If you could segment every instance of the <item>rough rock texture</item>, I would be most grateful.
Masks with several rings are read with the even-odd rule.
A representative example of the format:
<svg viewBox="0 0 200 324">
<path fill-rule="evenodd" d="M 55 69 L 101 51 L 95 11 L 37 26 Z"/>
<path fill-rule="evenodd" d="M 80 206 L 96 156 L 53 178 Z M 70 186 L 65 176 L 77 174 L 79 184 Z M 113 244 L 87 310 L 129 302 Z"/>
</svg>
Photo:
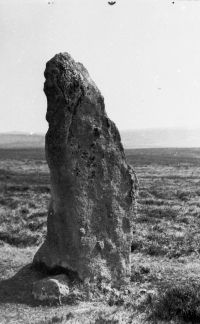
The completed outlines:
<svg viewBox="0 0 200 324">
<path fill-rule="evenodd" d="M 35 300 L 40 301 L 44 301 L 53 302 L 55 301 L 60 303 L 62 302 L 62 298 L 67 297 L 69 293 L 69 288 L 67 284 L 67 279 L 65 280 L 64 276 L 54 276 L 56 277 L 42 279 L 35 282 L 33 285 L 32 293 Z"/>
<path fill-rule="evenodd" d="M 135 199 L 137 191 L 137 180 L 131 167 L 127 164 L 119 133 L 115 125 L 106 115 L 103 97 L 83 65 L 74 61 L 68 53 L 61 53 L 52 58 L 46 65 L 44 91 L 47 97 L 48 108 L 46 118 L 49 124 L 49 128 L 46 137 L 46 156 L 51 176 L 51 193 L 52 197 L 48 215 L 48 231 L 46 240 L 35 256 L 34 263 L 44 265 L 50 269 L 60 267 L 75 272 L 83 281 L 105 280 L 110 281 L 114 284 L 120 284 L 128 280 L 130 273 L 130 256 L 132 236 L 132 230 L 135 212 Z"/>
</svg>

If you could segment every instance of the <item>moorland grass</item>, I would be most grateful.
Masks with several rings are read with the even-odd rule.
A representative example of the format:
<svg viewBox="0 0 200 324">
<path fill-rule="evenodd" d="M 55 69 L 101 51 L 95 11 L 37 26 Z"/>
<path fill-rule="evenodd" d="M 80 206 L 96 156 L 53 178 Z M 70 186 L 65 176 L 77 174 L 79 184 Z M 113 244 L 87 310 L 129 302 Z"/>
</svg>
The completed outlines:
<svg viewBox="0 0 200 324">
<path fill-rule="evenodd" d="M 198 281 L 200 269 L 199 257 L 200 251 L 200 172 L 199 167 L 200 149 L 157 149 L 155 150 L 132 150 L 127 152 L 128 161 L 133 165 L 140 182 L 140 192 L 138 202 L 138 214 L 135 218 L 133 231 L 132 254 L 131 296 L 128 298 L 129 302 L 124 302 L 119 306 L 116 301 L 111 300 L 117 315 L 113 318 L 99 311 L 91 319 L 92 323 L 115 323 L 123 310 L 127 311 L 125 323 L 130 322 L 140 324 L 145 317 L 148 322 L 154 321 L 175 323 L 189 321 L 199 323 L 199 285 Z M 4 280 L 15 274 L 22 267 L 31 261 L 35 252 L 46 236 L 46 226 L 47 212 L 50 195 L 49 174 L 42 150 L 3 150 L 0 155 L 0 247 L 1 259 L 0 278 Z M 66 317 L 69 312 L 62 312 L 57 316 L 52 308 L 51 314 L 44 319 L 45 308 L 41 308 L 40 315 L 35 322 L 41 323 L 66 322 Z M 0 310 L 0 323 L 3 315 L 1 308 L 9 316 L 9 312 L 1 301 Z M 27 318 L 27 311 L 25 306 L 21 306 L 21 318 Z M 72 313 L 75 317 L 67 320 L 72 323 L 77 319 L 76 308 Z M 32 315 L 34 319 L 38 308 L 32 310 Z M 157 292 L 151 298 L 150 290 Z"/>
<path fill-rule="evenodd" d="M 153 301 L 151 301 L 150 310 L 150 317 L 159 319 L 169 321 L 173 319 L 177 319 L 183 322 L 196 323 L 200 323 L 200 282 L 189 282 L 181 282 L 171 283 L 169 287 L 161 290 Z"/>
</svg>

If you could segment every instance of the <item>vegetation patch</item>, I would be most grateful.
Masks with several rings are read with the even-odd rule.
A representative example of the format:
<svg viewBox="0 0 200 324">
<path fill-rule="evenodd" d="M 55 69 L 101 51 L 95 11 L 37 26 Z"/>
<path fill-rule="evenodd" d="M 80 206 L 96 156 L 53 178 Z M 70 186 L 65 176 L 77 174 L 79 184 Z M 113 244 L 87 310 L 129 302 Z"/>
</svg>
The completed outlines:
<svg viewBox="0 0 200 324">
<path fill-rule="evenodd" d="M 96 323 L 143 323 L 145 318 L 147 323 L 200 323 L 200 286 L 199 282 L 200 264 L 200 171 L 199 167 L 200 149 L 180 149 L 129 150 L 127 158 L 135 170 L 140 184 L 140 192 L 138 202 L 138 212 L 134 220 L 132 251 L 132 262 L 130 290 L 131 294 L 114 294 L 108 298 L 104 297 L 104 304 L 96 314 L 83 311 L 85 315 L 75 314 L 79 306 L 67 306 L 75 308 L 64 310 L 60 307 L 27 306 L 27 299 L 31 303 L 31 296 L 27 297 L 25 290 L 15 289 L 14 283 L 29 282 L 30 278 L 23 273 L 18 281 L 18 271 L 26 264 L 32 262 L 33 256 L 46 235 L 46 222 L 50 195 L 49 174 L 43 151 L 34 149 L 24 150 L 1 150 L 0 161 L 0 270 L 1 281 L 0 286 L 1 306 L 4 311 L 0 312 L 0 322 L 4 322 L 4 314 L 8 323 L 14 319 L 18 322 L 28 323 L 31 315 L 31 323 Z M 20 319 L 15 317 L 16 307 L 20 307 Z M 121 310 L 126 314 L 125 320 L 120 318 Z M 113 307 L 115 314 L 107 316 Z M 20 290 L 20 306 L 16 306 L 19 301 Z M 11 306 L 5 306 L 5 301 Z"/>
<path fill-rule="evenodd" d="M 200 323 L 200 283 L 186 282 L 181 283 L 177 283 L 171 283 L 170 287 L 169 287 L 164 290 L 159 292 L 159 293 L 153 301 L 151 301 L 150 309 L 151 311 L 151 317 L 159 319 L 168 321 L 174 319 L 178 319 L 186 322 L 195 323 Z"/>
</svg>

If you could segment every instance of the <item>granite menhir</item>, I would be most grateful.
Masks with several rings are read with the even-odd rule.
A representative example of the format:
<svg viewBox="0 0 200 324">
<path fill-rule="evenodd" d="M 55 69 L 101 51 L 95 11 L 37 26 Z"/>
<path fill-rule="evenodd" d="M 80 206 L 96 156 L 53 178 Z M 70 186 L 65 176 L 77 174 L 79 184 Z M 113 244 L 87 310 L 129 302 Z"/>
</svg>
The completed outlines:
<svg viewBox="0 0 200 324">
<path fill-rule="evenodd" d="M 46 135 L 45 144 L 46 157 L 50 171 L 51 187 L 51 200 L 49 208 L 47 226 L 47 238 L 34 257 L 34 264 L 44 266 L 50 270 L 58 268 L 76 273 L 79 278 L 86 282 L 92 282 L 104 280 L 110 282 L 114 285 L 125 283 L 130 279 L 130 257 L 132 237 L 132 232 L 136 208 L 137 180 L 134 172 L 131 167 L 127 164 L 119 132 L 115 125 L 108 117 L 105 111 L 104 99 L 82 63 L 76 63 L 68 53 L 61 53 L 56 55 L 46 64 L 44 89 L 47 99 L 47 111 L 46 118 L 49 124 L 49 128 Z"/>
</svg>

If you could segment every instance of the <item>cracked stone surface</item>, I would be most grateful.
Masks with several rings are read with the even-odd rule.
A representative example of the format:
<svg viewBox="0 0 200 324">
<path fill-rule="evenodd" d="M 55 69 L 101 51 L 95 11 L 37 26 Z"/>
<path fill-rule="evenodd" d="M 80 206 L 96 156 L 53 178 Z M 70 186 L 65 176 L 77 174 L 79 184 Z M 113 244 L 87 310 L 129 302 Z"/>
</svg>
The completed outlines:
<svg viewBox="0 0 200 324">
<path fill-rule="evenodd" d="M 47 99 L 47 112 L 46 116 L 49 126 L 45 141 L 46 157 L 50 171 L 51 181 L 51 200 L 48 215 L 47 238 L 34 257 L 34 264 L 42 265 L 52 270 L 59 267 L 74 272 L 82 280 L 87 282 L 102 281 L 109 281 L 116 285 L 126 283 L 130 276 L 130 257 L 133 225 L 136 212 L 137 179 L 131 167 L 127 164 L 119 132 L 114 124 L 108 117 L 105 110 L 104 100 L 97 87 L 82 64 L 76 63 L 68 53 L 61 53 L 56 55 L 46 64 L 44 89 Z"/>
</svg>

